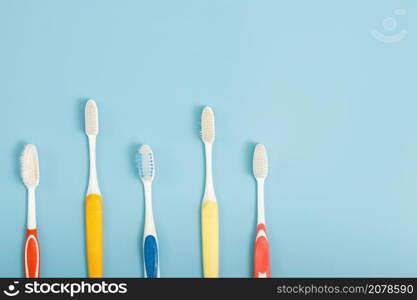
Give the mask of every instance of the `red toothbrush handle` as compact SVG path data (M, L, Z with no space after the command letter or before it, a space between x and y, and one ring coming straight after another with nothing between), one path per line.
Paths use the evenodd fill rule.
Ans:
M254 278L271 278L270 267L270 262L269 243L266 232L266 228L264 224L259 224L257 228L257 232L254 251Z
M24 258L25 278L39 278L40 270L40 252L36 229L27 229L27 235L25 245L24 254Z

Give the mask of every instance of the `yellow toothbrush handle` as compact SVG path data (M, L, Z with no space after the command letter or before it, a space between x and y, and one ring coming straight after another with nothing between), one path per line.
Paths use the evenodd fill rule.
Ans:
M202 207L202 242L203 262L204 278L215 278L219 277L219 229L218 210L218 206L216 201L210 201L204 200Z
M102 199L100 195L94 194L89 194L86 199L86 240L87 250L88 270L88 274L90 278L101 278L103 274L103 242L102 203Z

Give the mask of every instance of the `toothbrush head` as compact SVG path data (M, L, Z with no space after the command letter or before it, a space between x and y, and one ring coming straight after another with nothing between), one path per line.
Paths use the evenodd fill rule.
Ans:
M21 174L23 181L25 185L28 189L37 187L39 183L40 178L39 163L37 150L35 145L30 144L26 145L21 156Z
M201 120L201 135L203 142L207 143L211 143L214 142L215 138L215 126L214 113L212 109L210 107L206 106L203 111L202 113Z
M144 181L152 181L154 177L155 173L154 157L153 154L151 147L148 145L142 145L139 149L137 153L137 164L140 178Z
M98 113L97 105L96 105L95 101L91 100L88 100L88 101L85 108L85 130L87 135L90 136L97 136L99 132Z
M262 144L257 144L255 148L253 159L253 171L254 175L257 180L263 179L267 179L266 178L268 174L268 159L266 149L264 145Z

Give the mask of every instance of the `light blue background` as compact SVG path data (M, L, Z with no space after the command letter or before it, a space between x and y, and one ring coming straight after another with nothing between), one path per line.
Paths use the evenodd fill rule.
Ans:
M98 141L99 178L104 197L105 243L105 277L143 277L140 247L143 227L143 198L134 163L134 151L142 143L149 143L155 151L157 173L154 185L154 206L161 250L161 273L163 277L201 277L200 235L200 205L203 189L203 150L199 135L200 112L204 105L211 105L216 112L215 183L220 208L221 236L221 277L247 277L252 275L252 247L256 223L255 182L250 171L254 142L266 143L270 159L270 174L266 186L267 224L270 236L273 276L417 276L417 96L416 1L230 1L90 1L30 1L2 0L0 4L0 184L2 196L0 215L0 277L23 276L22 256L26 217L26 192L19 175L19 157L24 143L35 143L39 149L41 165L41 183L38 190L38 224L42 255L42 275L46 277L86 277L84 233L84 199L87 183L87 141L83 131L84 102L91 97L99 104L101 129ZM410 31L406 39L394 44L382 43L372 37L371 30L375 28L386 34L380 22L390 15L397 19L399 29ZM395 16L393 11L398 8L407 9L406 16Z

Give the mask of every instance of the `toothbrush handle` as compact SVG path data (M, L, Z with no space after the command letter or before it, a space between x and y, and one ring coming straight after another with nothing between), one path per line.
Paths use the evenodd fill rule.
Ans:
M204 278L215 278L219 277L219 231L218 210L218 206L216 201L204 200L202 207L202 242L203 262Z
M86 199L86 242L87 250L88 270L88 274L90 278L101 278L103 274L103 239L102 208L102 199L100 195L96 194L89 194Z
M158 243L155 235L147 235L144 240L144 256L145 274L146 278L159 278L159 269L158 248Z
M270 267L270 262L269 243L268 238L266 232L266 228L264 224L259 224L257 230L254 253L254 278L271 278Z
M26 239L24 253L25 278L39 278L40 270L40 253L39 244L37 236L37 229L28 229Z

